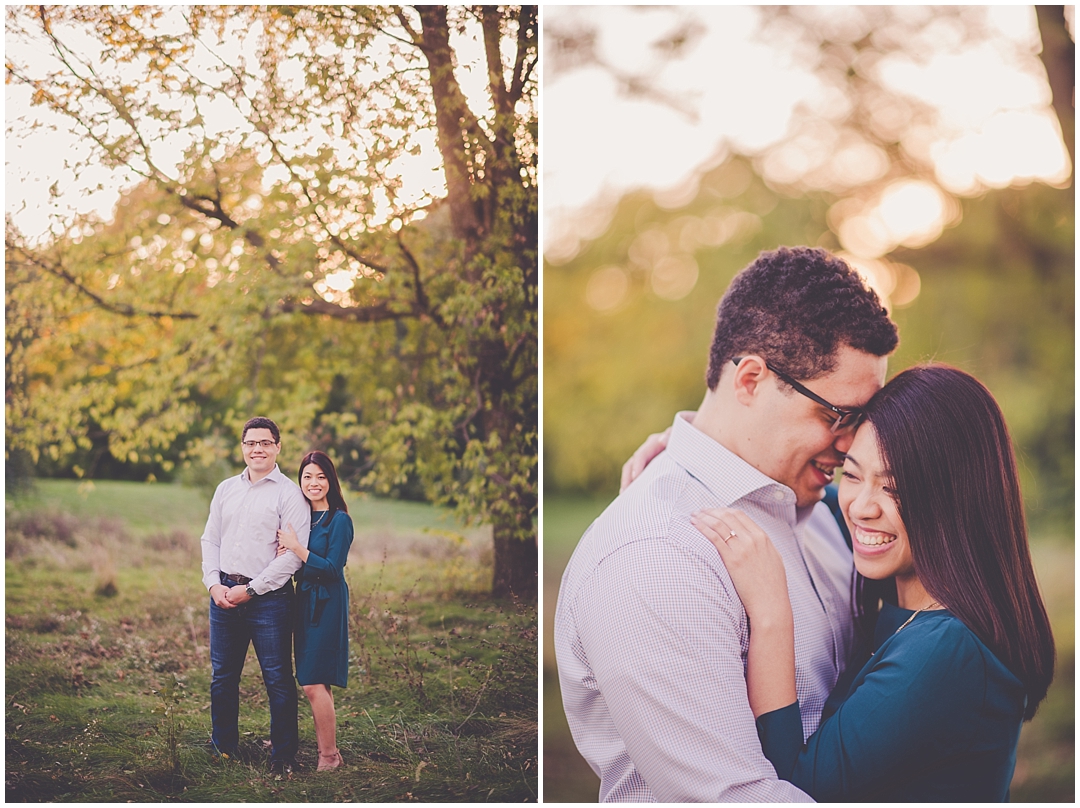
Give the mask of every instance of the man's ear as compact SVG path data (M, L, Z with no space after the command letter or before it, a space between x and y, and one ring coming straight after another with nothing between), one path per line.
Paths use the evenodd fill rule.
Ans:
M765 377L769 374L764 358L754 354L747 354L742 357L738 365L733 368L735 372L731 380L736 399L741 405L750 406L755 398L760 394Z

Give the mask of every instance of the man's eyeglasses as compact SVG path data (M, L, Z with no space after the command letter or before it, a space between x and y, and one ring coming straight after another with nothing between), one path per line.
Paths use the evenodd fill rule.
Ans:
M276 445L276 442L272 440L261 440L259 441L242 441L242 445L246 448L251 449L257 446L266 449L270 448Z
M857 427L863 418L864 414L862 410L845 410L836 406L814 393L786 374L780 371L766 361L766 367L800 394L827 408L837 416L831 427L832 433L840 433L849 431ZM737 366L744 357L735 357L732 361Z

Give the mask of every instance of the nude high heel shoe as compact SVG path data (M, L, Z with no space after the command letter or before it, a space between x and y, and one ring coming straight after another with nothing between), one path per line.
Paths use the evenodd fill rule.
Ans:
M317 771L327 771L343 766L343 760L338 749L332 753L327 755L319 752L319 758Z

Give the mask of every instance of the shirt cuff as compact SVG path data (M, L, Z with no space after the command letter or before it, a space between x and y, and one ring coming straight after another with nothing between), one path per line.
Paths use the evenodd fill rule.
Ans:
M799 704L798 700L788 706L762 714L756 721L756 725L763 752L773 765L779 779L790 781L799 755L803 747L803 728Z

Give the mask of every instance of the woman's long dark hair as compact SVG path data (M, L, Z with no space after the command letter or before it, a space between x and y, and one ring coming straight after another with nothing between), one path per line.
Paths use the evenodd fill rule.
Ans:
M329 509L327 524L332 520L336 511L348 512L334 464L326 453L315 450L306 454L301 461L298 473L298 481L302 478L305 467L310 464L315 464L324 472L329 483L327 498Z
M1025 719L1030 719L1045 696L1053 675L1055 649L1049 621L1038 587L1030 554L1015 458L1005 421L993 396L978 380L963 371L934 363L905 370L892 379L867 405L866 411L896 493L900 515L906 528L916 575L929 594L962 621L1023 683L1027 696Z

